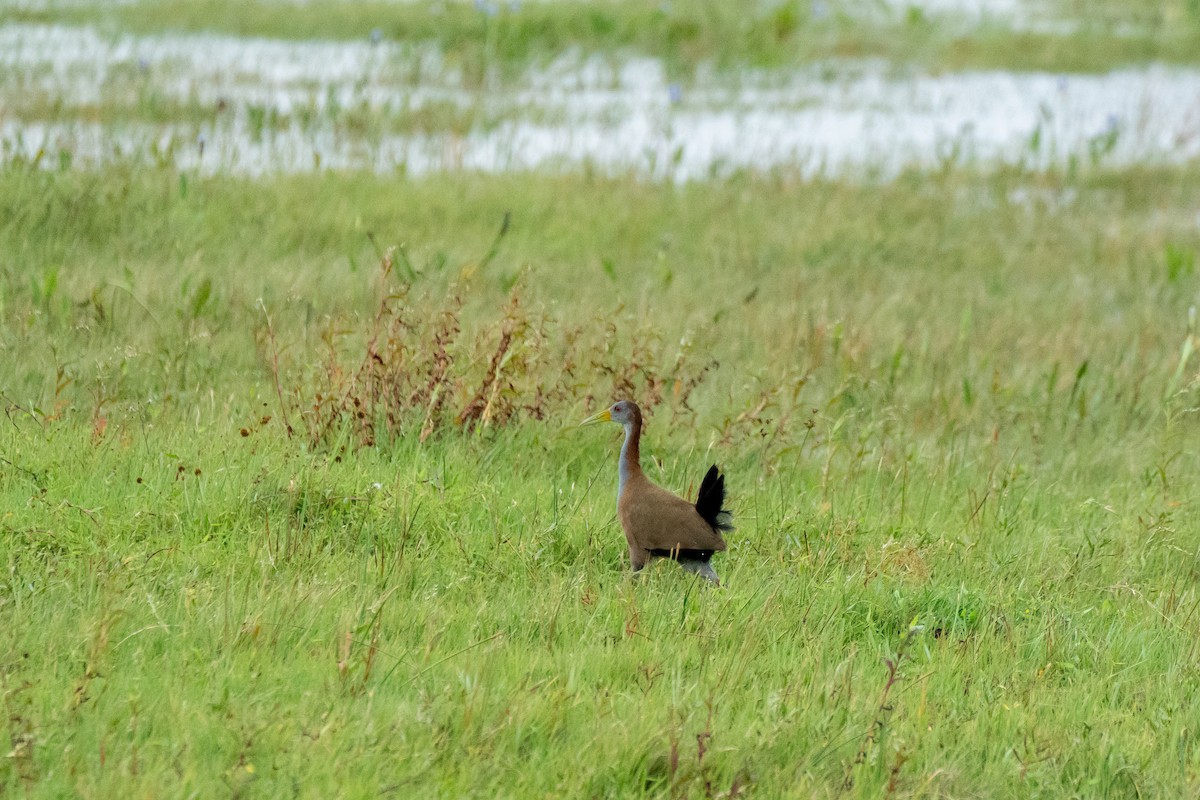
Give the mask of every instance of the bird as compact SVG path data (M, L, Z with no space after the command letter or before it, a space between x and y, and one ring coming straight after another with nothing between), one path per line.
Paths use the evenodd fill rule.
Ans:
M626 536L632 569L637 574L652 558L669 558L678 562L682 568L719 586L720 582L710 562L714 553L728 549L721 532L733 530L731 511L723 508L725 496L724 476L715 464L710 467L701 482L696 502L692 503L662 488L646 477L641 468L639 447L643 423L640 407L631 400L619 400L609 407L585 419L580 426L604 422L614 422L624 427L625 435L618 466L617 515Z

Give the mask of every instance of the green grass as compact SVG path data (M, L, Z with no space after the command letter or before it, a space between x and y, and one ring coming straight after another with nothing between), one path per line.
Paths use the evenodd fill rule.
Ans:
M1190 796L1200 784L1195 731L1200 550L1196 363L1190 347L1200 182L1194 168L914 174L876 185L807 181L785 174L670 186L621 177L454 174L419 179L327 174L252 180L198 177L142 165L79 173L13 165L0 172L0 453L1 787L32 795L617 797L794 796L931 797ZM639 400L661 391L643 449L652 478L686 492L713 460L726 467L738 528L717 564L726 586L711 591L668 563L632 582L613 508L617 431L573 425L626 384ZM348 378L387 293L406 298L383 307L394 377L421 383L431 369L431 332L451 316L462 329L447 345L446 403L423 442L428 402L381 402L376 446L363 447L353 418L314 443L300 421L317 392L361 392ZM466 432L455 421L483 380L504 329L514 334L496 395L506 415ZM685 406L673 398L673 379L702 376ZM376 246L403 245L383 280Z
M1055 4L1064 16L1087 20L1100 25L1129 24L1153 27L1169 27L1196 20L1200 15L1200 4L1193 0L1163 0L1153 3L1144 3L1133 0L1060 0Z
M254 140L294 128L310 130L319 123L328 124L341 135L368 139L385 134L452 133L463 135L474 129L487 130L504 120L517 118L517 110L489 113L450 102L442 102L411 109L401 107L375 110L360 106L330 111L317 110L315 104L290 114L259 104L246 104L245 108L249 138ZM104 101L77 103L49 97L43 92L9 92L5 111L22 121L59 122L65 123L90 122L112 126L135 121L164 125L211 126L222 123L232 110L222 103L202 103L194 99L179 101L152 90L125 92L108 90Z
M861 8L849 14L833 3L820 13L801 0L768 4L748 14L743 6L709 0L673 0L669 3L589 2L489 2L495 13L485 13L469 2L427 3L354 2L288 4L226 0L152 0L113 8L95 4L0 10L0 20L97 24L119 32L208 31L242 36L366 40L375 30L389 41L433 43L467 79L483 83L496 73L514 73L573 49L602 54L634 53L662 58L676 77L686 78L703 62L724 68L778 66L836 57L877 57L935 68L1007 68L1058 71L1101 71L1147 60L1194 64L1200 51L1200 10L1192 0L1170 0L1148 8L1122 0L1112 0L1099 10L1064 1L1062 16L1085 21L1078 29L1066 32L1016 31L999 21L966 30L961 23L913 12L893 18ZM1053 16L1053 7L1039 10Z
M1196 731L1200 473L1195 313L1200 173L1191 167L913 172L880 184L806 180L785 171L669 186L629 176L318 174L260 179L196 176L142 161L77 172L51 154L0 168L0 699L0 790L32 796L917 797L1194 796L1200 787ZM803 3L747 17L730 4L532 4L488 18L465 5L347 4L145 3L131 9L3 10L0 18L97 22L115 31L214 30L263 36L432 40L469 79L546 60L570 42L587 52L656 54L684 76L699 63L777 65L833 55L875 55L942 68L981 66L1098 69L1141 59L1195 60L1194 3L1139 5L1111 0L1076 34L950 33L914 14L902 30L810 17ZM692 493L709 462L725 466L738 527L716 565L726 585L710 590L668 563L631 581L613 507L617 430L573 427L591 409L627 394L650 408L645 467L662 485ZM60 106L18 86L5 110L20 118L211 122L218 110L164 99L117 69L94 107ZM435 107L418 117L338 112L340 130L469 128L476 112Z

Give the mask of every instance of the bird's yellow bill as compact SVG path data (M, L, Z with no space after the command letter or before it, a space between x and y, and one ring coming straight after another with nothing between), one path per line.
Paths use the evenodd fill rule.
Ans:
M581 422L579 426L584 426L601 422L611 422L612 420L611 414L609 409L605 409L589 417Z

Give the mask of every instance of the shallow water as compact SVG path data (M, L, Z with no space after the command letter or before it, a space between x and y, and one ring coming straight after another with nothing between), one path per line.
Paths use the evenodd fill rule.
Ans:
M332 169L404 170L412 174L457 168L489 171L580 166L685 179L749 169L796 168L807 174L886 175L912 165L1016 163L1044 165L1074 158L1112 163L1179 162L1200 156L1200 70L1153 65L1092 75L974 71L934 75L867 60L827 62L796 70L701 76L691 85L672 84L662 63L645 57L617 62L568 54L515 80L490 79L473 87L432 48L368 42L298 42L211 35L103 36L88 28L32 25L0 25L0 151L6 159L45 151L49 162L83 166L130 155L172 160L182 168L246 174ZM202 121L147 119L137 102L148 95L205 110ZM403 122L429 108L459 110L456 120L440 121L436 114L416 127ZM128 105L128 113L104 123L86 109L113 103ZM53 115L7 113L32 97L57 109ZM346 123L346 110L390 123L356 127Z

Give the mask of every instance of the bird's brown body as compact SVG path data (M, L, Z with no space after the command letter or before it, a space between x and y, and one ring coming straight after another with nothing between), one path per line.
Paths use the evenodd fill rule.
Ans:
M626 536L632 569L639 571L654 557L667 557L678 561L682 567L717 583L718 579L709 562L714 553L727 549L720 531L731 529L729 512L721 508L724 497L724 479L713 465L701 483L698 500L694 504L658 486L645 476L640 465L640 442L642 423L640 409L631 401L620 401L584 422L614 421L623 425L626 433L618 468L619 479L617 515Z
M625 532L629 547L631 564L634 570L639 570L653 557L674 557L679 560L687 559L706 562L714 552L726 550L726 544L718 531L700 516L693 504L656 485L641 473L629 479L618 499L618 518Z

